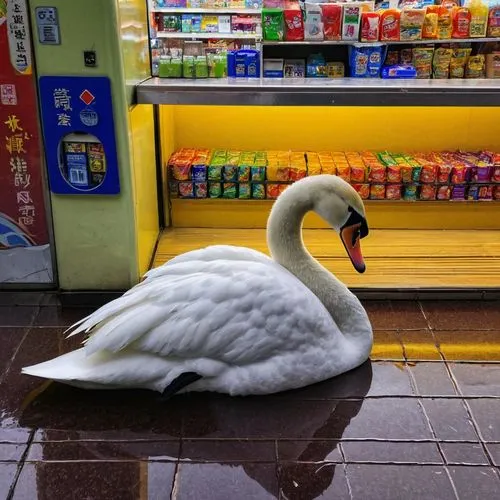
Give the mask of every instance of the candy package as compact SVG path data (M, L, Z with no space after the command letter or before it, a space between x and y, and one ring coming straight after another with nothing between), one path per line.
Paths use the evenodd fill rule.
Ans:
M336 40L341 40L342 32L342 6L338 4L321 4L321 9L322 13L324 36L325 40L335 41Z
M356 183L361 183L365 182L366 178L366 169L364 165L358 166L351 165L351 182Z
M223 169L223 180L226 182L235 182L238 178L238 166L226 165Z
M401 14L398 9L388 9L381 12L380 17L380 41L399 41L400 37L400 20Z
M479 199L479 186L475 185L471 185L467 191L467 195L466 196L468 201L475 201Z
M168 185L169 187L169 197L172 198L177 198L179 197L178 182L176 181L169 181Z
M190 180L191 176L191 160L178 160L173 166L171 171L174 179L180 181Z
M238 187L238 198L243 199L250 199L251 197L251 184L249 183L240 183Z
M434 49L433 47L415 47L413 50L413 66L415 67L417 74L417 78L422 79L430 79L432 72L432 65Z
M493 199L497 201L500 200L500 185L495 185L493 189Z
M220 181L222 180L222 176L223 166L221 165L209 165L207 173L208 180L213 181Z
M422 32L426 11L422 9L412 9L402 9L400 17L400 41L413 41L422 39Z
M409 165L401 165L400 167L401 177L401 181L406 184L408 184L412 182L412 177L413 167Z
M268 183L266 186L266 197L269 199L275 199L279 196L280 192L280 184L274 183Z
M467 62L472 50L471 48L465 48L459 47L452 49L452 54L450 62L450 78L464 78L465 74L465 69Z
M401 198L402 185L400 184L388 184L386 187L386 199L391 200L400 200Z
M420 191L419 196L420 200L429 201L435 200L436 198L436 185L425 184L420 187Z
M238 168L238 182L248 182L250 181L250 177L251 167L248 165L240 165Z
M232 199L236 198L237 192L237 184L235 183L230 182L228 183L223 183L223 190L222 194L223 198L227 198Z
M451 171L451 166L447 164L440 164L438 167L437 183L445 183L449 182L450 175Z
M304 27L302 11L298 1L295 2L289 1L285 5L284 14L285 36L285 40L290 41L299 41L304 40Z
M378 183L385 182L386 180L386 167L382 165L374 165L370 167L370 168L368 176L370 182L374 183Z
M194 186L192 182L179 182L179 197L182 198L193 198L194 196Z
M359 39L359 34L361 17L362 7L353 3L347 3L343 5L342 28L342 40L355 41Z
M423 164L421 171L420 177L420 181L423 183L435 183L437 178L437 169L438 169L437 165L428 163L424 165Z
M364 200L369 199L370 195L370 185L366 183L362 183L364 184L352 184L352 186L358 193L360 197Z
M441 47L435 49L433 60L433 78L438 79L448 79L449 77L450 66L453 50L449 48Z
M395 166L391 166L387 167L387 182L394 183L398 183L402 182L402 173L400 164Z
M409 184L411 185L405 185L403 189L403 199L406 201L416 201L417 197L417 186L413 184Z
M304 35L305 40L323 40L323 31L322 10L320 5L311 3L305 3L305 18L304 23L305 37Z
M452 192L451 199L457 201L461 201L465 200L466 188L465 186L461 185L456 185L452 187Z
M342 165L337 165L337 174L339 177L347 182L350 182L351 173L351 169L350 166Z
M436 199L439 200L450 200L451 196L451 187L447 185L443 185L445 186L438 186L436 194Z
M380 14L377 12L363 12L361 16L361 31L360 40L363 42L375 42L379 40L379 32Z
M261 182L265 181L266 173L266 168L264 167L252 166L251 169L251 180L254 182Z
M195 198L206 198L207 196L208 191L208 187L206 182L195 182L194 185L194 194Z
M262 11L262 25L263 30L264 40L277 41L282 41L284 37L284 17L282 9L264 8Z
M209 182L208 185L208 196L211 198L217 198L221 197L222 193L222 184L219 182Z
M385 194L386 186L383 184L371 184L370 189L370 199L374 199L379 200L385 199Z
M252 184L251 185L251 189L252 195L251 195L253 199L265 199L265 185L261 183L254 183Z

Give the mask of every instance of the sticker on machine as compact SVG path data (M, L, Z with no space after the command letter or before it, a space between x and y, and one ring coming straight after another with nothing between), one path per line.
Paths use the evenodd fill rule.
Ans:
M16 88L14 84L2 84L0 87L0 101L2 105L11 105L16 106L18 103L17 97Z
M29 17L26 5L26 0L12 0L7 3L7 15L8 41L11 64L16 71L22 74L28 75L32 73L31 52L31 43L29 21Z

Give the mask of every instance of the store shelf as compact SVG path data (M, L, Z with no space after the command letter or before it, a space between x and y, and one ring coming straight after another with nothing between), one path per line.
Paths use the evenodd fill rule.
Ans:
M367 272L360 275L354 271L339 240L333 236L331 230L304 230L304 241L310 252L329 270L350 287L363 288L403 288L407 289L446 288L494 288L500 285L500 231L488 230L393 230L372 230L369 237L363 240L362 247L367 266ZM167 229L161 235L154 261L154 266L160 265L181 253L213 244L225 244L245 246L267 253L265 229L202 229L198 228L180 229Z
M193 33L171 32L157 32L156 38L171 39L187 39L191 40L206 39L218 39L241 40L253 40L260 39L262 35L260 34L234 33Z
M137 103L142 104L212 105L307 106L500 106L500 80L403 80L357 79L348 78L340 79L230 79L178 80L162 79L152 77L137 86Z
M240 15L261 15L261 9L229 8L184 8L180 7L178 8L155 8L150 11L153 13L178 14L202 14L225 15L231 14Z
M265 46L309 45L319 46L324 45L350 45L361 44L365 46L370 46L383 44L384 45L424 45L435 44L458 43L475 43L500 42L500 38L471 38L469 39L432 39L409 41L387 41L371 42L349 41L344 40L334 41L326 40L304 41L271 41L265 40L261 43Z

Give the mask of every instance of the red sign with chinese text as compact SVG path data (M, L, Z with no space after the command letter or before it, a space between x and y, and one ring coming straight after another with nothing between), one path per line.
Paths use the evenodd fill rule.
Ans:
M24 233L26 242L36 245L43 245L48 243L47 221L44 203L42 175L42 160L38 119L38 106L32 65L31 44L29 26L29 15L26 5L26 0L0 0L0 219L10 220L17 225L20 233ZM18 238L9 239L0 237L0 248L20 245Z

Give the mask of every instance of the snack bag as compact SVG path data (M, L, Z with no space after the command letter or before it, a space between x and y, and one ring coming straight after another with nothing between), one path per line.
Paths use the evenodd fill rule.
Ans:
M370 168L368 176L370 182L375 183L379 182L379 183L387 181L386 180L386 167L382 165L372 165Z
M236 198L237 192L237 185L238 184L230 182L232 183L223 183L223 190L222 194L223 198L227 198L232 199Z
M265 199L265 185L260 183L254 183L252 184L251 185L251 189L252 195L251 195L253 199Z
M412 167L412 182L418 183L421 179L422 166L420 165L416 165Z
M450 39L452 34L452 22L451 11L445 7L441 5L439 9L438 18L438 39Z
M193 198L194 196L194 186L192 182L179 182L179 197L182 198Z
M389 9L382 11L380 17L380 41L399 41L400 37L400 19L401 15L399 9Z
M196 182L203 182L207 180L207 167L204 165L193 165L192 168L192 179Z
M275 183L268 183L266 186L266 195L268 199L275 199L279 196L280 192L280 185Z
M195 198L205 198L207 197L208 189L207 182L195 182L194 185L194 194Z
M422 9L404 9L401 11L400 22L400 41L413 41L422 39L422 30L426 12Z
M420 200L431 201L436 199L436 186L427 184L428 185L422 185L420 188L420 194L419 196Z
M223 180L227 182L234 182L237 180L238 176L238 168L237 166L229 165L225 165L223 169Z
M343 5L342 28L342 40L355 41L359 40L359 34L362 8L359 5L347 3Z
M178 182L176 181L169 181L168 185L169 189L169 194L170 198L178 198L179 196Z
M298 165L294 166L291 166L289 172L289 180L293 182L294 181L304 178L307 174L306 166L304 165Z
M452 167L451 176L451 183L454 184L463 184L466 182L467 178L467 173L468 175L467 168L463 165L456 165Z
M299 1L295 2L287 2L285 6L284 14L285 34L285 40L290 41L299 41L304 40L304 26L302 12L300 8Z
M361 15L361 35L360 40L363 42L375 42L379 40L379 32L380 14L377 12L363 12Z
M437 39L439 34L438 27L439 10L439 6L435 5L431 5L427 7L427 8L423 26L422 35L422 39Z
M222 176L223 166L221 165L209 165L207 174L208 180L213 181L220 181L222 180Z
M413 64L417 72L417 78L422 79L430 79L432 72L432 65L434 49L433 47L415 47L413 50Z
M500 185L495 185L493 191L493 199L497 201L500 200Z
M413 184L408 185L404 186L403 195L403 199L406 201L416 201L417 197L417 186Z
M282 41L284 33L284 21L283 10L279 9L268 8L264 8L262 11L262 20L264 40L277 41Z
M406 184L408 184L412 182L412 175L413 167L410 165L401 165L400 167L401 177L401 181Z
M496 38L500 37L500 6L498 5L491 8L489 12L489 18L487 36L490 37Z
M266 167L252 166L251 169L251 180L254 182L261 182L265 181L266 175Z
M397 50L388 50L386 56L385 60L384 65L389 66L397 65L399 62L399 51Z
M452 192L451 199L455 201L461 201L465 200L466 188L465 186L461 185L457 185L452 187Z
M449 200L451 197L451 187L447 185L443 185L445 186L440 186L437 188L436 197L437 200Z
M400 60L402 65L408 65L412 64L413 58L413 50L410 48L404 48L406 49L401 49L400 56Z
M452 170L450 165L446 164L440 164L438 167L437 182L440 183L445 183L449 182L450 175Z
M390 184L386 186L386 199L391 200L400 200L401 198L402 185L400 184Z
M324 40L341 40L342 32L342 6L338 4L322 4L321 6L323 23L324 35Z
M480 38L485 37L487 32L488 18L489 12L488 5L481 0L471 0L468 5L470 12L471 16L470 25L470 38Z
M240 183L239 185L238 194L238 198L241 199L250 199L251 195L251 187L250 183Z
M304 35L305 40L323 40L323 32L322 11L320 5L316 4L306 3L305 6L305 22L304 20L305 37Z
M454 7L452 10L452 38L468 38L470 29L471 17L471 13L469 9L464 7Z
M190 180L191 178L191 160L179 160L172 166L172 175L175 180L181 181Z
M337 174L339 177L347 182L350 182L351 175L351 171L350 166L346 165L337 165Z
M397 165L395 166L391 166L387 167L387 182L394 183L398 183L402 182L402 174L401 167L403 166Z
M364 165L357 166L351 165L351 182L358 183L364 183L366 179L366 170L364 166Z
M467 62L466 68L466 72L465 77L468 78L484 78L485 74L485 54L479 54L474 56L470 56Z
M428 163L424 165L423 164L420 177L420 181L423 183L435 183L437 178L437 165Z
M352 186L358 193L360 197L364 200L369 199L370 193L370 185L366 183L362 183L364 184L352 184Z
M370 187L370 199L380 200L385 199L385 194L386 186L383 184L372 184Z
M222 184L219 182L209 182L208 185L208 194L209 198L220 198L222 194Z
M492 181L498 183L500 183L500 166L496 165L495 165L493 169L492 177Z
M438 79L448 79L449 77L450 65L453 52L451 48L438 47L434 52L433 63L433 78Z
M450 78L464 78L465 74L465 69L467 62L472 50L471 48L452 48L452 56L450 62Z
M240 165L238 168L238 182L248 182L250 181L250 177L251 167L247 165Z
M340 62L328 62L327 65L327 77L330 78L342 78L345 76L345 72L344 63Z

